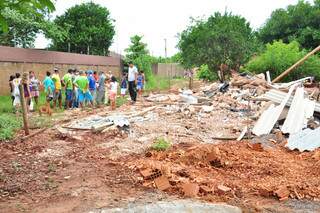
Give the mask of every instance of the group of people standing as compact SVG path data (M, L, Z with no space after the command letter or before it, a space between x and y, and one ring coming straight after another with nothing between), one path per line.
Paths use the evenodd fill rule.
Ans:
M119 85L115 76L112 75L111 70L107 75L102 71L98 72L90 70L85 71L79 71L76 69L69 69L67 73L60 78L60 73L58 68L54 68L53 73L47 72L43 82L39 81L33 71L21 74L17 72L15 76L10 76L9 83L12 99L13 106L17 109L20 105L20 96L24 95L29 110L31 110L35 107L32 105L38 106L40 93L40 87L43 85L46 96L46 103L48 108L52 104L54 109L56 107L62 108L62 93L64 87L65 97L64 107L67 109L89 106L100 106L109 102L112 109L116 109L116 100ZM127 86L129 87L129 92L132 103L135 103L137 99L137 91L141 96L144 87L145 79L143 71L138 72L137 68L130 61L129 65L128 74L124 73L121 78L120 93L123 98L126 94ZM20 83L23 88L23 94L20 94L19 87Z

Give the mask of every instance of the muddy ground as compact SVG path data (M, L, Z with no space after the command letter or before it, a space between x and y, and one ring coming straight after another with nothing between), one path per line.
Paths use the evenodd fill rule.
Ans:
M115 114L107 108L91 111L68 111L56 125L24 141L19 140L24 132L19 132L15 140L0 144L0 212L87 212L95 210L146 204L161 200L174 200L187 198L181 186L186 183L194 183L201 187L205 186L213 191L201 191L190 198L213 203L222 202L239 207L246 212L320 212L320 153L316 151L302 154L296 151L289 151L277 140L263 145L262 149L253 147L252 142L260 139L236 141L215 139L222 136L237 137L243 128L253 121L240 110L231 110L218 98L212 100L213 111L204 112L201 106L188 106L172 101L171 103L139 102L134 106L126 104L116 110L117 114L138 112L154 106L156 107L137 119L126 129L113 129L104 133L94 133L82 130L73 130L71 135L67 136L56 130L72 120L98 114L102 115ZM169 180L171 187L163 191L157 189L152 181L145 181L140 170L153 167L161 167L163 174ZM159 152L149 149L158 138L164 138L172 144L168 150ZM284 187L289 197L279 201L276 191ZM213 164L208 161L208 155L214 151L217 159ZM216 191L217 187L222 185L228 188L227 192Z

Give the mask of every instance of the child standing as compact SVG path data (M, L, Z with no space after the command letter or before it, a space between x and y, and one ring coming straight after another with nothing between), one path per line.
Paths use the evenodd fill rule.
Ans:
M122 79L121 82L121 89L120 93L121 91L121 95L123 98L126 94L127 86L127 77L126 73L123 73Z
M45 89L46 97L46 111L49 112L50 112L50 102L53 100L54 96L54 92L55 88L53 80L51 78L51 74L52 73L48 72L46 74L45 80L44 78L43 84Z
M110 95L111 110L115 110L116 106L116 98L118 86L118 82L117 82L115 77L113 75L111 78L110 88L110 92L109 97Z
M142 70L140 71L139 72L137 78L137 85L138 95L141 96L142 96L144 85L145 80L144 73Z

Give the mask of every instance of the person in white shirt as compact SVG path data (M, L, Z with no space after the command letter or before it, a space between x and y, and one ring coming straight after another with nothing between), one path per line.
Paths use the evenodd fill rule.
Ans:
M137 66L134 66L132 62L129 62L128 76L129 92L132 102L133 103L137 102L136 101L137 94L136 89L136 83L137 79L138 71L136 67Z
M110 92L109 97L110 95L111 110L115 110L116 106L116 99L118 88L118 82L117 82L115 77L113 75L111 78L110 88Z

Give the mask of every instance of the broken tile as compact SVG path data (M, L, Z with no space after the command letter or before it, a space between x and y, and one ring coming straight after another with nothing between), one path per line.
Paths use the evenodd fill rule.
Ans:
M218 185L217 188L217 193L220 194L224 194L232 190L232 189L226 186L222 185Z

